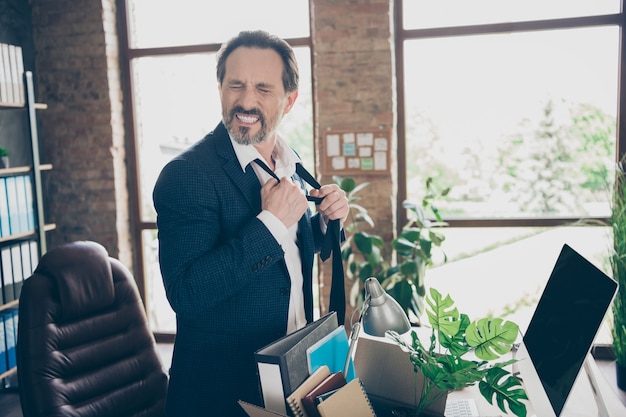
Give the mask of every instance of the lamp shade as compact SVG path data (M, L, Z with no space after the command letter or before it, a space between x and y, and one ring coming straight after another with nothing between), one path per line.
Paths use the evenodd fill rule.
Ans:
M369 297L369 301L362 318L362 326L365 333L373 336L384 337L386 331L393 330L400 334L405 333L410 330L410 323L406 314L402 308L395 299L385 292L376 278L370 277L365 282L366 301Z

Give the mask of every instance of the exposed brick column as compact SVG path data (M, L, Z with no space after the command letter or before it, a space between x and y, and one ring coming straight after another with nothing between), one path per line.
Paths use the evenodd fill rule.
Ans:
M104 245L112 256L117 257L132 271L132 251L131 246L121 90L114 0L75 0L71 5L53 0L32 0L32 6L39 100L48 104L48 109L39 113L45 135L42 135L42 162L53 163L53 171L44 174L44 191L48 205L48 219L56 223L57 229L50 234L50 247L76 240L94 240Z
M357 0L348 2L336 0L314 0L311 11L314 58L315 108L316 123L315 127L318 171L322 176L322 183L332 183L332 173L322 171L320 156L325 151L321 133L328 129L367 129L380 127L393 129L392 140L392 174L388 176L352 176L359 183L370 182L370 186L361 192L362 199L360 203L365 206L376 224L377 234L383 235L386 241L390 241L394 234L396 221L395 193L397 182L395 152L397 145L395 130L395 86L393 36L392 32L393 2L386 0ZM327 312L330 288L330 262L326 262L321 269L320 278L321 285L320 292L322 314ZM346 294L354 282L346 279ZM347 325L352 309L349 305L346 320Z

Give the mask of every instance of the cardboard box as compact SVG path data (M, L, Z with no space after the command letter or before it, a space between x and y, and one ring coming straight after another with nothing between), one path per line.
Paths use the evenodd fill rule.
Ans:
M354 364L356 375L362 382L366 393L378 417L392 416L392 410L398 408L415 409L418 404L425 376L420 372L416 373L409 359L409 354L401 349L393 340L362 335L357 342L354 358ZM288 416L242 401L238 401L250 417L288 417ZM426 416L440 417L444 416L447 395L444 395L427 409Z
M357 375L361 380L376 412L379 417L390 415L394 408L402 408L415 409L418 404L425 378L421 372L414 372L414 368L410 361L408 352L403 351L395 342L389 339L366 337L359 337L355 354L354 363ZM447 395L443 394L441 398L427 408L427 415L438 416L444 416Z

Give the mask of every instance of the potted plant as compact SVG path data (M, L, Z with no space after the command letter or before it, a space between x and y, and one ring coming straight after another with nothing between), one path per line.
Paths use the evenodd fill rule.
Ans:
M432 178L426 180L426 193L419 205L405 200L402 205L408 211L408 220L397 237L388 243L388 248L382 236L364 231L363 224L373 229L374 223L364 207L358 204L359 198L357 193L368 186L367 182L358 184L351 178L335 177L335 181L347 194L351 210L351 221L345 225L347 237L342 246L342 257L347 266L346 275L355 281L351 294L351 304L357 304L361 301L363 283L370 277L375 277L381 282L381 286L399 303L413 322L418 322L423 312L425 289L424 281L426 268L433 265L433 257L435 250L440 249L446 237L438 229L448 225L443 220L435 204L438 199L446 196L451 188L438 190ZM395 263L386 260L384 251L390 249L394 252L388 257L395 258ZM444 263L446 260L445 252L441 251ZM426 214L433 216L434 220L430 220Z
M10 165L9 160L9 156L8 149L4 147L0 147L0 168L9 168Z
M617 166L612 202L611 222L613 241L613 248L610 256L610 260L613 277L618 283L619 287L612 306L612 324L611 329L616 362L616 377L618 387L622 390L626 390L626 173L624 169L624 159Z
M424 376L423 392L417 394L420 399L417 409L408 412L407 416L421 416L428 407L452 391L479 384L479 390L484 398L491 404L495 402L504 413L508 413L507 408L518 417L525 417L528 411L523 401L528 399L520 381L506 368L516 362L514 358L503 360L503 356L509 353L519 334L519 326L513 322L497 318L484 318L472 322L467 314L460 313L449 295L443 297L436 289L431 288L426 298L427 306L426 311L432 330L428 343L422 343L415 331L411 332L412 343L408 343L402 336L393 332L387 332L387 336L391 338L409 353L410 362L414 367L415 372L421 371Z

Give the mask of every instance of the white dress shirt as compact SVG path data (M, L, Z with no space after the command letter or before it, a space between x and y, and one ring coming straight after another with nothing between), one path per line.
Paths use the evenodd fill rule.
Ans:
M276 217L267 210L263 210L256 217L264 223L273 236L282 247L285 254L285 260L291 283L288 320L287 325L287 333L290 333L306 325L306 319L304 305L302 265L297 241L298 223L288 228ZM290 179L295 173L295 167L301 160L289 146L279 137L271 157L275 162L275 174L280 178L286 177ZM260 154L254 146L237 144L231 137L232 144L243 172L252 161L252 166L261 184L265 184L272 177L253 160L260 157L269 167L270 165Z

